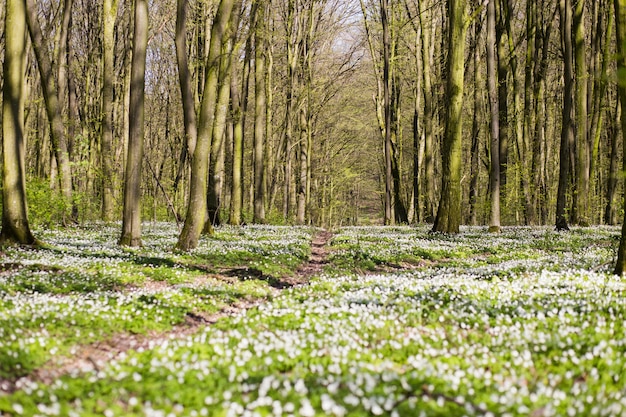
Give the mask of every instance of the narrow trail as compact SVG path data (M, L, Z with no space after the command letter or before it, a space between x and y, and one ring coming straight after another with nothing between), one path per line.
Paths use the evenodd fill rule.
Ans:
M294 281L291 285L299 285L308 283L311 277L322 273L324 266L327 262L328 254L328 245L334 235L330 231L322 230L313 236L311 246L311 254L308 262L301 265L297 270L295 276L291 279Z
M171 329L165 332L150 332L144 335L130 334L117 334L110 338L87 345L75 347L72 351L72 356L65 356L53 358L47 363L30 374L15 380L0 379L0 394L9 394L34 382L50 384L62 376L102 370L109 362L120 358L127 352L133 350L137 351L152 349L166 341L180 339L194 334L207 326L216 323L219 319L237 314L245 310L253 308L267 301L266 299L253 299L251 300L242 300L226 306L216 313L210 314L196 314L192 312L187 313L184 322L176 325ZM311 244L311 254L308 261L302 264L296 271L294 276L281 279L280 289L274 289L274 293L278 294L284 289L299 285L306 285L312 276L320 274L327 262L328 252L327 246L334 235L326 230L322 230L313 236ZM166 284L159 282L147 284L165 288Z

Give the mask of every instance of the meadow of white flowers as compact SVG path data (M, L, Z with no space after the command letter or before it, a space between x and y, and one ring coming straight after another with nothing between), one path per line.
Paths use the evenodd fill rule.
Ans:
M488 235L483 228L464 228L459 236L430 235L426 227L366 227L336 230L326 272L306 285L285 290L258 306L224 318L188 337L165 339L152 349L129 351L103 368L67 376L47 385L23 378L16 392L0 394L0 411L8 415L201 416L616 416L626 415L626 281L611 274L619 233L618 228L587 228L559 234L548 228L508 228L500 235ZM203 290L189 291L195 281L184 282L187 271L181 267L180 284L147 292L136 277L129 281L127 263L140 257L181 261L172 252L171 227L162 224L139 254L102 241L94 247L87 242L97 237L82 236L84 248L62 232L48 238L51 245L69 252L62 260L34 251L7 250L12 263L30 267L6 269L0 276L3 293L0 303L0 359L18 361L27 349L68 352L86 333L99 331L85 322L91 316L98 327L109 321L128 331L138 325L150 328L160 322L172 323L172 312L200 309L212 299L196 297L211 284L223 289L224 283L202 281ZM274 253L301 258L311 229L266 227L224 230L222 239L204 240L196 257L210 251L256 251L270 258ZM55 275L60 282L74 265L89 272L90 284L83 290L45 291L46 275ZM346 266L349 259L360 273L335 272L333 261ZM71 335L57 343L55 320L60 321ZM66 288L77 288L82 273L75 271ZM267 297L270 289L263 285L253 287L259 297ZM18 280L32 282L35 289L27 290ZM102 274L102 261L115 272ZM104 280L104 291L96 291L99 277ZM365 259L371 270L357 264ZM144 314L144 320L135 324L136 316Z

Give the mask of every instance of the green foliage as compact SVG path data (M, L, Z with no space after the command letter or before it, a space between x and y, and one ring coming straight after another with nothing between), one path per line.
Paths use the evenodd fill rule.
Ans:
M58 191L51 189L49 180L34 177L28 179L26 189L29 214L29 220L31 227L48 227L62 223L64 214L67 208L67 203Z

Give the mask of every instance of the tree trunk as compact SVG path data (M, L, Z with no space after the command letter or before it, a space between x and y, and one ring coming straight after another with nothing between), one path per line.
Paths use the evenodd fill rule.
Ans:
M499 117L499 130L498 135L499 141L500 185L503 191L507 184L508 152L510 131L509 126L508 101L508 74L511 69L511 57L507 39L508 35L507 26L510 25L510 14L507 1L498 0L498 23L496 29L498 61L498 95Z
M211 30L211 37L207 62L205 68L205 84L201 104L198 128L198 136L195 150L193 155L190 188L190 194L185 223L176 246L180 250L187 251L197 247L198 241L205 224L207 212L207 192L208 166L216 104L218 92L219 67L222 48L222 40L225 33L234 4L235 0L221 0Z
M27 212L24 157L24 94L26 50L26 13L24 1L19 0L7 0L5 15L5 50L3 70L2 137L3 150L2 189L2 228L0 232L0 244L22 244L33 245L36 241L30 230Z
M207 220L204 229L204 233L213 234L213 226L217 226L221 224L219 212L221 204L221 197L223 184L225 144L226 121L228 114L229 108L231 85L231 68L234 58L238 53L235 49L236 32L239 20L235 18L239 16L238 8L234 6L233 16L234 20L229 26L229 30L234 32L229 38L225 38L223 44L218 85L219 85L212 136L212 140L210 156L209 177L207 201Z
M240 225L242 222L243 196L243 168L244 150L243 141L244 137L243 132L243 121L241 103L242 98L239 89L236 73L236 66L233 65L231 69L231 108L233 128L233 152L231 176L230 205L229 219L228 223L232 225ZM243 94L247 94L244 90Z
M229 223L234 225L243 223L243 215L242 215L244 199L244 157L245 123L248 104L249 93L250 71L252 55L252 37L248 36L246 41L245 52L241 83L241 93L238 92L236 83L237 79L233 72L231 83L233 85L231 94L232 96L231 106L232 106L234 130L233 147L233 156L231 186L231 202ZM251 11L250 21L254 22L254 16ZM236 70L236 66L232 67L234 73Z
M392 119L391 96L390 92L391 88L390 49L389 6L389 0L380 0L380 5L381 19L383 34L383 95L384 117L384 140L385 182L385 197L384 201L385 207L385 216L384 221L386 225L394 224L394 217L392 203L393 182L392 171L392 154L391 123Z
M484 108L483 100L484 88L484 81L480 75L480 69L481 51L479 47L474 47L473 66L473 82L474 86L473 97L473 115L471 136L470 161L469 208L470 212L469 217L470 224L474 225L478 225L478 198L479 194L478 185L478 181L480 172L479 161L479 147L482 122L480 118ZM474 43L478 44L482 30L482 19L477 18L474 22Z
M526 9L526 48L524 76L524 97L523 120L523 136L526 141L531 141L532 117L532 100L533 96L532 92L533 80L533 60L535 57L537 34L537 4L533 1L528 1ZM525 214L526 224L533 225L537 224L536 207L536 203L532 196L536 191L537 183L533 187L526 187L525 194L526 198L525 205ZM523 170L522 175L526 182L533 176L535 156L533 145L530 171Z
M626 0L615 0L616 32L618 55L617 62L619 79L618 86L619 99L621 103L621 118L622 140L624 156L623 160L624 165L622 169L626 169L626 75ZM621 237L618 252L618 257L614 273L617 275L623 276L626 272L626 217L623 222ZM626 211L626 194L624 197L624 208Z
M113 146L114 128L113 124L114 76L114 61L115 43L114 34L118 5L118 0L104 0L103 4L102 67L102 105L101 158L102 180L103 181L102 196L102 216L104 221L112 221L114 216L114 169Z
M612 225L616 224L616 210L615 203L618 180L618 148L619 140L618 136L620 131L619 128L621 121L621 107L618 99L617 107L614 119L607 133L610 141L610 159L606 195L606 204L604 218L605 224Z
M265 130L266 94L265 86L266 43L266 2L263 0L257 0L258 4L256 12L255 27L255 109L254 132L253 144L254 148L254 214L253 219L254 223L265 223L265 204L266 200L265 189L265 161L264 157L265 143L266 138L264 138Z
M37 15L37 5L31 0L26 0L26 18L33 47L39 68L41 84L50 128L50 134L56 158L59 175L58 179L64 201L64 222L72 217L72 179L70 162L62 115L62 110L59 104L59 93L50 57L43 36Z
M589 197L590 189L590 177L591 147L588 140L587 105L588 96L587 91L587 84L588 80L586 60L585 33L584 25L585 13L585 0L577 0L573 17L574 45L575 80L575 108L576 122L575 127L577 156L576 175L576 185L574 193L576 203L575 212L576 221L579 225L588 226L590 219Z
M423 73L424 121L423 125L424 131L424 194L425 198L424 205L424 222L433 224L435 216L435 202L434 183L435 179L434 162L434 134L433 123L435 116L435 107L433 104L433 94L431 76L430 38L431 34L430 26L424 22L429 22L430 9L422 9L421 1L418 0L419 15L422 38L422 44L421 53L424 69Z
M464 81L465 24L464 18L465 8L465 0L448 0L449 25L448 44L447 81L447 112L445 133L442 151L442 187L441 196L436 218L432 230L433 232L458 233L461 221L461 201L462 141L462 116Z
M491 194L490 201L491 203L489 232L500 233L500 166L499 113L496 66L496 15L495 0L489 0L487 7L487 40L486 44L487 52L487 80L490 109L491 164L490 175L490 190Z
M124 187L124 203L123 208L122 231L119 244L126 246L141 246L141 179L143 155L144 129L144 109L145 93L144 95L147 44L148 40L148 7L147 0L135 0L135 13L132 56L130 102L129 114L130 118L128 149L126 163Z
M175 38L176 54L182 105L183 109L183 118L187 152L189 156L194 154L197 138L197 125L195 108L195 104L188 62L187 51L187 32L186 30L187 0L177 0L177 7L176 30Z
M564 76L563 105L562 119L561 142L559 157L560 162L556 212L556 228L558 231L569 230L566 215L566 197L570 176L570 154L574 138L572 114L573 100L573 83L574 79L573 70L572 29L572 12L570 0L560 0L560 4L559 8L561 19L561 37L564 50Z

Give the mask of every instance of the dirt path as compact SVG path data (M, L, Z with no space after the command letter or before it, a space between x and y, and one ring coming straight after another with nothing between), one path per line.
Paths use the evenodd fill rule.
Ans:
M308 262L304 263L298 268L294 277L289 280L292 285L300 285L308 283L310 278L315 275L322 274L324 265L327 263L328 251L328 245L334 234L325 230L321 230L312 238L311 249L311 254Z
M13 392L23 387L33 381L50 384L63 375L77 374L102 369L111 361L119 358L129 350L149 350L167 340L180 339L191 335L227 316L231 316L259 305L267 300L261 299L243 300L225 307L217 313L206 315L188 313L184 322L175 326L167 332L153 332L145 335L125 334L119 334L109 339L87 345L75 347L72 356L58 357L54 358L28 376L15 380L5 380L0 378L0 394ZM327 246L333 235L324 230L313 236L311 246L311 255L308 262L301 265L294 276L281 279L281 288L288 288L298 285L306 285L311 277L322 272L327 261L328 251ZM168 287L161 282L152 284L161 287ZM275 289L277 294L282 290Z

